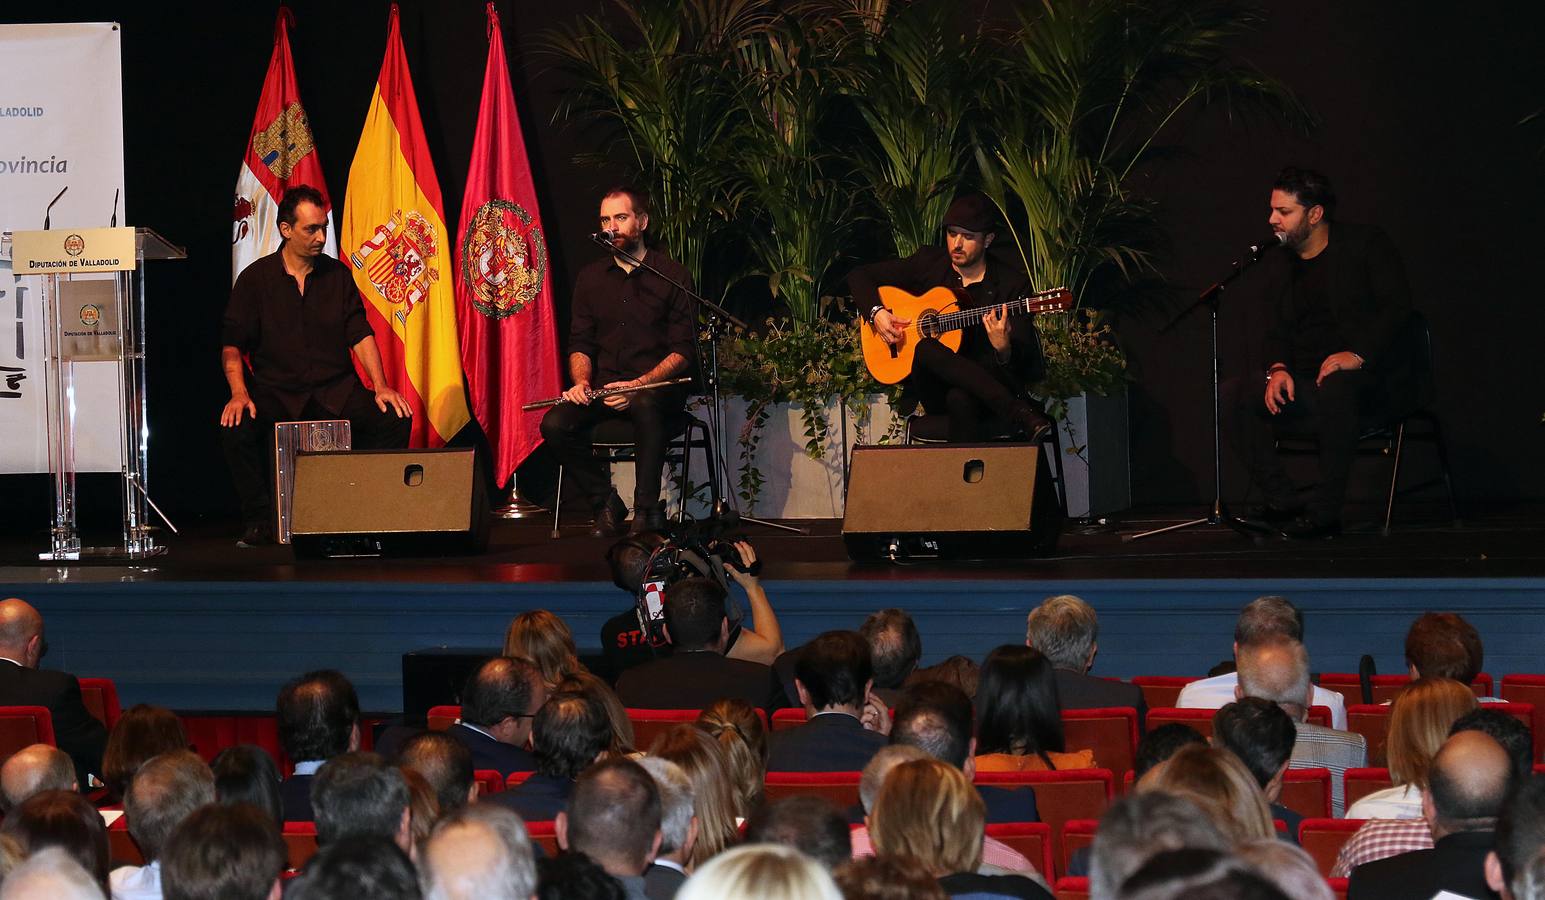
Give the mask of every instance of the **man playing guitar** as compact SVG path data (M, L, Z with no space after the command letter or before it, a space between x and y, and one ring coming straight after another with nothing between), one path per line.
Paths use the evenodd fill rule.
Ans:
M990 201L979 192L954 199L944 216L945 247L924 246L906 259L880 261L856 268L847 278L855 303L871 329L889 345L899 346L911 321L892 314L880 301L879 286L885 285L916 293L943 286L954 289L961 308L983 310L982 329L966 329L958 354L931 337L918 340L907 386L929 413L948 413L950 442L970 442L985 439L990 422L1006 423L1026 440L1037 441L1052 428L1052 420L1024 398L1024 387L1044 375L1044 360L1033 318L1012 322L1003 304L1023 293L1029 284L1026 274L1013 265L989 259L987 251L996 238L997 219Z

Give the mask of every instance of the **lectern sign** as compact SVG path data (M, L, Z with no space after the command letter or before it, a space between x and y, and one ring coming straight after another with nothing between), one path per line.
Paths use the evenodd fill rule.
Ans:
M135 235L132 227L121 228L59 229L44 231L16 231L13 235L13 266L16 275L65 274L134 270L135 266Z

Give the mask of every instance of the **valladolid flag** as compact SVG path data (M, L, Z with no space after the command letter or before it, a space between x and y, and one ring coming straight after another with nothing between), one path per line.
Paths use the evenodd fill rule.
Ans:
M456 244L455 283L462 359L475 414L493 447L495 476L502 484L541 441L540 426L543 411L521 412L521 404L555 396L560 392L555 325L546 246L531 173L509 78L495 3L487 3L489 47L476 134L460 218L462 232Z
M390 386L404 395L413 411L411 447L444 446L470 418L464 393L443 201L425 137L401 39L398 6L392 3L384 62L349 174L342 224L342 247L364 300Z
M233 219L232 282L249 263L278 249L281 240L278 228L277 207L286 189L303 183L317 189L323 197L329 225L325 253L336 256L337 250L332 223L332 207L305 112L300 102L287 29L293 22L289 9L281 6L275 25L273 49L236 186Z

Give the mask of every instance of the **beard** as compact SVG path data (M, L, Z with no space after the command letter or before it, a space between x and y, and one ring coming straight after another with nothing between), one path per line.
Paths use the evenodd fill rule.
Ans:
M1312 227L1305 217L1296 228L1282 232L1281 242L1287 248L1295 251L1301 249L1307 241L1312 231Z

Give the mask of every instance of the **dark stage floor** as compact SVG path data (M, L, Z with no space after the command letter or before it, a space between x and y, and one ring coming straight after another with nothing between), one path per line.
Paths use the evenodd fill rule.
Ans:
M903 565L852 562L846 556L837 519L797 521L809 534L795 535L747 525L743 529L766 562L765 578L814 580L847 579L983 578L987 579L1258 578L1524 577L1545 575L1545 509L1515 507L1475 513L1461 525L1438 521L1439 510L1412 509L1387 538L1373 524L1352 525L1341 539L1317 542L1251 541L1225 528L1201 527L1128 543L1121 536L1176 522L1197 514L1193 508L1141 509L1112 517L1107 525L1080 529L1070 523L1053 558L990 561L918 561ZM582 524L565 530L563 538L551 540L546 518L531 521L495 521L489 550L482 555L432 558L296 560L288 548L234 549L235 523L196 523L167 538L171 553L142 565L91 563L68 566L71 578L93 582L133 573L135 580L228 581L572 582L608 580L602 557L609 542L588 537ZM41 532L0 535L0 582L57 581L62 567L38 565L35 555L44 540Z

